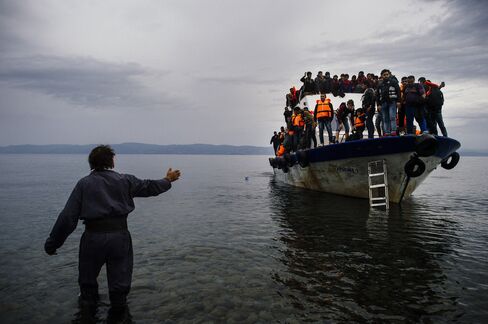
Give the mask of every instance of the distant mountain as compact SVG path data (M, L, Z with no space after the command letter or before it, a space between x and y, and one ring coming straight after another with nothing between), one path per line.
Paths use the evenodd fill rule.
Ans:
M115 144L111 145L117 154L200 154L223 155L273 155L273 149L270 147L244 146L222 145L200 144L178 145L163 145L136 143L123 143L121 144ZM80 145L58 144L52 144L50 145L20 145L0 146L0 154L88 154L97 144Z

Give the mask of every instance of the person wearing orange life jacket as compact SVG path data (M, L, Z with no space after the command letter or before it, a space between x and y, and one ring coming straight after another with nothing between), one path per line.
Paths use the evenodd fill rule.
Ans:
M305 122L301 110L298 106L294 108L294 113L292 116L291 122L293 131L292 150L295 151L298 149L298 145L303 134Z
M319 135L320 145L323 146L324 144L324 127L326 128L328 133L329 139L329 143L334 143L335 139L332 133L332 128L331 123L333 119L334 113L333 106L329 99L327 98L325 94L321 94L320 100L317 100L314 112L314 120L318 123L319 129Z
M365 128L365 125L366 115L363 109L362 108L358 108L355 113L354 120L354 124L353 128L355 131L356 135L358 139L362 139L363 137L363 132Z

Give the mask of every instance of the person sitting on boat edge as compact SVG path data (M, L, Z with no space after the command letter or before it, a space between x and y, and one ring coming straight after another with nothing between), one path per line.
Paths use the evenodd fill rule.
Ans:
M172 187L171 183L179 179L181 171L169 169L164 178L156 180L141 180L132 175L113 172L115 151L108 145L101 145L96 147L90 152L88 160L90 165L91 173L79 180L72 192L64 208L59 215L44 245L45 252L50 255L54 255L77 226L79 219L84 220L85 230L81 238L79 252L79 274L78 281L80 288L80 304L87 307L89 312L96 310L96 303L98 299L98 287L97 278L103 265L106 264L110 301L112 309L126 309L127 296L131 287L133 264L133 254L131 237L127 227L127 217L135 208L133 198L138 197L156 196L168 190Z
M326 98L326 94L321 94L320 100L316 100L316 105L314 111L314 120L318 123L319 129L319 135L320 145L323 146L324 144L324 127L326 128L328 133L329 139L329 144L336 142L332 133L332 128L331 123L333 119L334 113L333 106L330 99Z
M299 95L297 92L296 88L293 86L294 87L290 88L290 92L287 94L286 95L286 106L289 107L293 107L297 105L299 101L298 97Z
M305 75L299 80L304 83L303 84L301 90L301 94L299 100L307 95L312 95L317 93L317 86L314 79L312 79L312 72L307 72L303 74Z

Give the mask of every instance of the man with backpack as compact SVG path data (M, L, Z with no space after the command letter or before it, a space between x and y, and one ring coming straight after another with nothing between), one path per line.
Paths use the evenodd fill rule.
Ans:
M427 131L427 126L424 113L425 92L423 86L418 83L415 83L415 77L412 75L410 75L407 80L407 84L404 88L403 97L402 95L405 105L405 111L407 124L406 129L407 134L414 134L413 127L413 119L415 119L419 125L421 132Z

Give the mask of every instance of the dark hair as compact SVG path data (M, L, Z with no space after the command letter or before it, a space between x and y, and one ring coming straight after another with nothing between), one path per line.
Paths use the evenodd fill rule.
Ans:
M99 145L92 150L89 155L88 160L91 170L99 171L114 168L114 163L113 159L115 155L114 150L108 145Z
M354 105L354 101L351 99L350 98L347 102L347 104Z
M385 72L392 73L387 69L383 69L380 74L381 75L385 73Z
M409 74L408 79L412 79L415 80L415 76L411 75L410 76Z

